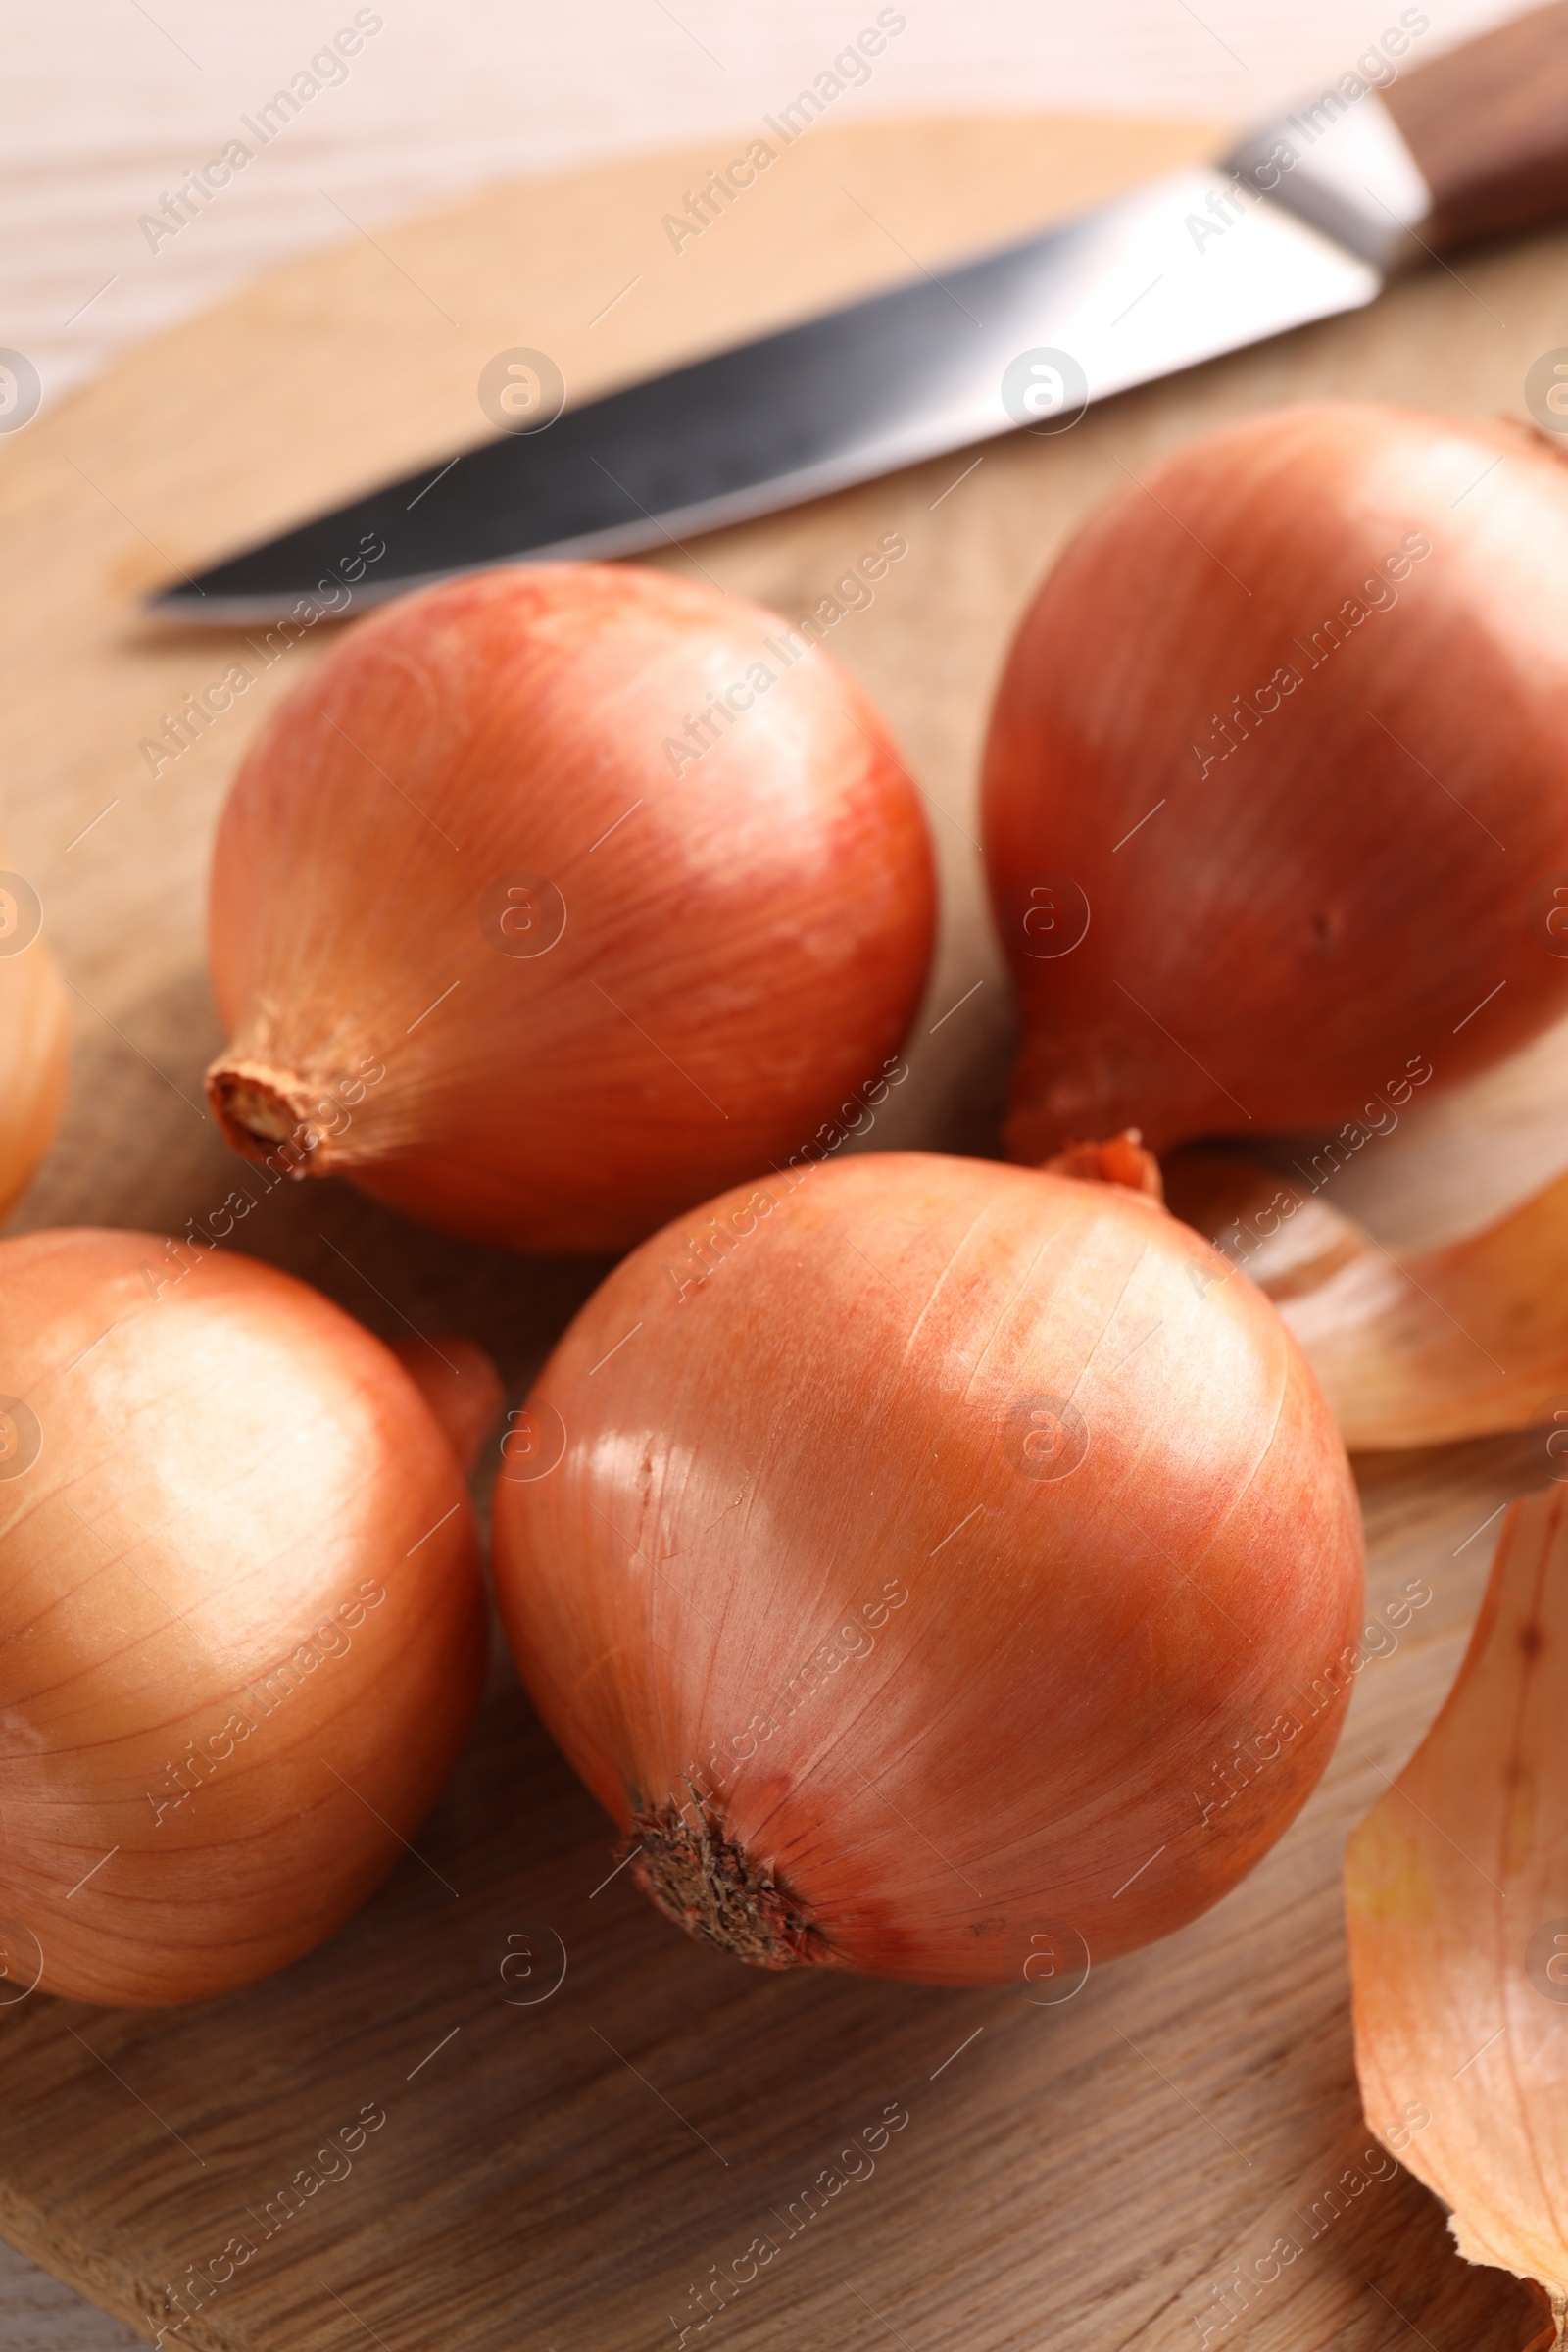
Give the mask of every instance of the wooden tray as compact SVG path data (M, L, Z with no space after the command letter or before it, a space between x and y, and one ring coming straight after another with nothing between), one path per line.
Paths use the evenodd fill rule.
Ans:
M180 2013L105 2012L37 1996L0 2011L0 2230L145 2335L194 2347L627 2352L663 2344L1032 2347L1211 2345L1517 2347L1528 2333L1524 2290L1452 2255L1438 2205L1404 2174L1369 2174L1351 2069L1338 1875L1345 1835L1418 1739L1456 1668L1502 1501L1546 1475L1527 1438L1366 1464L1373 1613L1416 1579L1429 1594L1362 1679L1339 1754L1300 1821L1246 1886L1180 1936L1093 1976L1072 2003L751 1973L681 1938L611 1868L611 1832L536 1727L502 1657L474 1744L435 1816L375 1901L325 1950L246 1994ZM202 874L226 782L250 730L324 647L325 627L293 647L203 740L153 774L140 743L234 657L235 639L144 629L137 590L482 433L474 382L494 351L523 343L554 354L577 396L957 255L1214 146L1201 126L1015 120L813 130L680 254L661 224L727 147L520 187L310 260L142 351L0 451L11 614L1 645L10 859L34 879L80 1005L75 1088L62 1138L16 1222L133 1224L178 1233L223 1200L232 1167L201 1106L200 1072L217 1037L200 964ZM1354 393L1477 414L1518 406L1529 362L1568 340L1567 243L1550 237L1419 275L1373 309L1112 403L1057 441L1015 437L669 555L795 615L890 528L910 553L829 641L890 713L930 806L948 894L943 951L887 1141L993 1151L1010 1018L979 898L972 784L987 700L1014 619L1067 530L1161 449L1222 418L1298 395ZM517 1390L601 1269L507 1258L417 1232L343 1189L280 1191L246 1226L247 1247L317 1281L376 1328L465 1328L493 1348ZM1346 1175L1342 1200L1391 1234L1431 1241L1561 1163L1568 1032L1427 1111ZM766 2235L779 2249L706 2328L694 2293ZM1234 2272L1289 2230L1308 2242L1269 2285L1238 2290ZM255 2249L207 2295L176 2299L193 2267L221 2273L230 2239ZM498 1971L508 1936L529 1937L535 1975L509 1986ZM867 2166L840 2154L887 2115L903 2118ZM359 2117L383 2117L341 2158L320 2153Z

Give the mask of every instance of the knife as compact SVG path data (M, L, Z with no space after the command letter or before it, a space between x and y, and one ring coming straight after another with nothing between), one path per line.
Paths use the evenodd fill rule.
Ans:
M1045 233L564 411L564 386L546 354L497 354L480 385L502 434L435 470L409 476L155 593L147 609L181 623L247 624L288 616L302 601L340 613L467 569L508 562L622 557L798 503L1016 429L1046 434L1068 430L1091 402L1374 299L1392 272L1478 239L1525 229L1568 213L1568 0L1558 0L1426 63L1411 64L1431 22L1414 6L1343 76L1206 169L1177 171Z

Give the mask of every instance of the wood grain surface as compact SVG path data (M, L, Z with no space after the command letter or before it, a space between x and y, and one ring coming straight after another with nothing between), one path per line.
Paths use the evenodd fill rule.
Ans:
M1341 1750L1298 1823L1248 1883L1180 1936L1091 1977L1071 2002L751 1973L681 1938L612 1867L612 1833L536 1727L499 1652L479 1732L446 1798L377 1898L323 1951L246 1994L180 2013L103 2012L36 1996L0 2009L0 2230L146 2336L224 2352L290 2347L627 2352L661 2344L975 2346L1395 2346L1415 2332L1438 2352L1522 2346L1532 2318L1524 2290L1452 2255L1438 2205L1403 2173L1372 2179L1353 2086L1338 1873L1346 1835L1424 1731L1458 1662L1502 1501L1547 1475L1529 1436L1365 1464L1373 1614L1414 1583L1429 1593L1363 1670ZM576 397L1045 219L1212 144L1199 126L1027 120L814 130L696 244L661 250L661 217L702 158L663 158L517 189L312 260L132 357L0 452L0 509L17 595L1 651L11 858L36 885L79 1011L75 1085L62 1137L15 1223L205 1224L241 1174L201 1109L200 1072L217 1037L199 959L202 874L227 776L258 721L323 648L324 626L273 663L219 725L153 777L138 744L236 656L238 638L152 632L134 613L141 587L480 435L474 381L494 351L522 343L553 353ZM948 898L943 947L899 1108L874 1140L992 1151L1010 1037L1006 998L981 910L972 793L986 702L1018 610L1074 521L1177 440L1222 418L1305 393L1372 395L1475 414L1517 408L1530 362L1568 339L1561 236L1434 269L1366 312L1115 402L1055 441L1020 437L695 544L664 559L798 614L891 528L910 554L828 640L888 711L930 808ZM508 1258L417 1232L341 1187L276 1193L244 1225L246 1247L316 1281L383 1333L460 1327L492 1346L517 1391L600 1269ZM1560 1031L1464 1096L1438 1101L1346 1174L1344 1200L1389 1234L1432 1238L1515 1196L1563 1158L1568 1044ZM1306 2251L1267 2286L1237 2290L1294 2208L1324 2217ZM778 2249L704 2328L697 2293L761 2238ZM509 1936L526 1938L532 1976L500 1975Z

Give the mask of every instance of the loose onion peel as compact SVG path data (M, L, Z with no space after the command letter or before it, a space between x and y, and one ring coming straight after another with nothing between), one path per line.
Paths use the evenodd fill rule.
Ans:
M1353 1451L1414 1447L1568 1419L1568 1173L1493 1224L1443 1248L1401 1258L1375 1243L1361 1227L1290 1178L1245 1159L1183 1152L1163 1163L1172 1210L1199 1229L1274 1300L1311 1364L1348 1446Z
M1450 2206L1450 2228L1462 2255L1537 2282L1550 2298L1558 2346L1568 2339L1568 1489L1557 1486L1510 1508L1476 1629L1452 1691L1422 1746L1352 1835L1346 1861L1346 1887L1358 2068L1365 2114L1383 2137L1386 2118L1401 2118L1399 2159Z

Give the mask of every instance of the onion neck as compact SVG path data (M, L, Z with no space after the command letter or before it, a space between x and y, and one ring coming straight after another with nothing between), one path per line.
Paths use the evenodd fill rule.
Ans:
M638 1855L634 1874L655 1905L696 1939L705 1940L755 1966L779 1971L820 1958L820 1938L798 1902L769 1868L751 1857L740 1842L728 1837L723 1816L709 1802L694 1798L681 1807L671 1799L659 1807L638 1806L633 1815L627 1851Z
M1078 1180L1118 1186L1158 1205L1164 1205L1164 1190L1159 1161L1145 1148L1138 1128L1132 1126L1102 1142L1071 1142L1042 1163L1043 1171Z
M278 1167L295 1179L331 1172L341 1155L332 1151L331 1139L318 1127L312 1115L319 1100L297 1075L262 1061L226 1055L214 1062L206 1073L206 1095L226 1140L234 1150L253 1161Z

